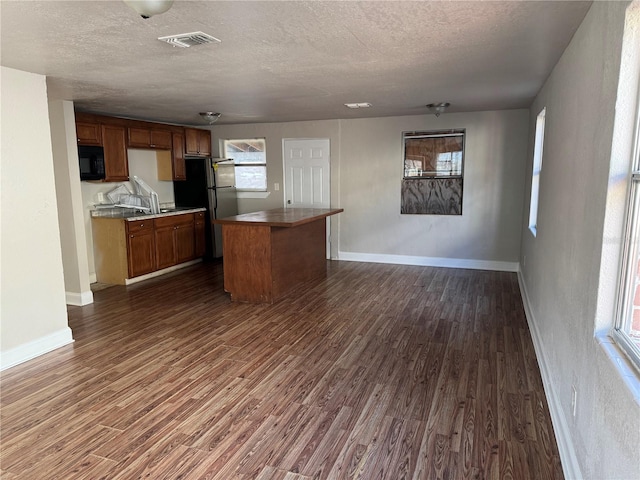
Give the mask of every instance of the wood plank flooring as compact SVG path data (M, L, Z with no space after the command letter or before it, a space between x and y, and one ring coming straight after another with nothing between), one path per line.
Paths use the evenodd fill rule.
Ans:
M1 479L214 479L218 480L401 479L495 479L540 480L564 478L515 273L328 261L328 278L307 284L273 305L232 304L222 289L222 264L203 264L131 286L116 286L96 291L94 305L68 308L75 343L3 372L1 380Z

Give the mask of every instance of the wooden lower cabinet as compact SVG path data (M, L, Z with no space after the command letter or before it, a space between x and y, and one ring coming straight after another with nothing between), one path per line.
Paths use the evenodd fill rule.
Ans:
M195 250L194 254L196 258L204 256L206 253L206 248L205 231L206 227L205 216L205 212L197 212L193 215L195 216L195 221L194 225L195 229L195 244L194 246Z
M155 238L154 234L153 221L150 220L146 221L126 222L127 228L127 243L128 273L131 278L156 271L155 250Z
M93 217L92 222L95 266L97 281L101 283L118 284L127 284L130 279L199 258L204 255L204 212L197 212L131 221L119 218L101 217ZM202 227L196 227L196 218L202 219Z
M176 227L175 233L176 263L181 263L189 260L195 258L195 236L194 238L195 230L194 224L193 222L187 225L180 225Z
M158 218L154 220L156 248L156 260L158 269L165 268L194 258L195 247L194 228L194 214L184 214L167 217Z

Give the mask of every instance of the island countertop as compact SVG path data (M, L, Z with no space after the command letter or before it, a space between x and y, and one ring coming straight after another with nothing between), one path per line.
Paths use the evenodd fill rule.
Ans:
M241 224L257 224L276 227L294 227L318 220L320 218L326 217L345 211L341 209L294 208L279 208L270 210L254 212L213 220L213 223L224 225Z

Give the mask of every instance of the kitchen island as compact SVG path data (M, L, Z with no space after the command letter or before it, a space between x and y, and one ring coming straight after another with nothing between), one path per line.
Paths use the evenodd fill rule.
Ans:
M214 223L222 225L223 250L224 290L231 294L231 301L258 303L271 303L285 295L300 284L326 275L326 217L340 213L343 209L282 208L272 210L255 212L214 220Z

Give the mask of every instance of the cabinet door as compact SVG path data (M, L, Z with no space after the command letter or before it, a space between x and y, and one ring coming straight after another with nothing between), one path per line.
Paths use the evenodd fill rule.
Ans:
M193 259L195 256L194 229L194 223L186 224L176 226L175 230L176 262L177 264Z
M197 129L185 128L185 153L191 155L199 155L199 130Z
M186 180L186 170L184 156L184 136L178 133L174 133L172 140L173 144L172 153L172 168L173 180Z
M76 125L76 129L77 141L79 145L90 145L101 146L102 142L101 129L99 124L95 123L96 124L79 122Z
M146 128L132 127L128 127L128 147L138 148L171 149L171 132L167 130L159 130Z
M172 135L170 131L164 130L153 130L153 128L150 132L150 148L163 149L170 150L172 147Z
M211 146L211 132L207 130L189 128L185 128L185 153L189 155L210 156L212 151Z
M174 226L167 226L165 227L156 227L155 232L156 256L157 269L167 268L176 264L175 256L174 235Z
M195 250L194 255L196 258L204 256L206 252L205 231L205 225L204 212L197 212L195 215L195 227L194 231L195 239L194 237Z
M127 129L128 135L128 146L136 148L149 148L151 141L151 133L149 129L141 128L130 127Z
M152 221L141 221L139 222L128 222L127 229L127 246L128 268L129 278L131 278L155 271L155 241Z
M199 130L199 153L204 156L211 156L211 132L208 130Z
M124 127L109 125L102 125L102 136L104 149L105 165L105 181L125 181L129 180L128 162L126 147L126 133Z

